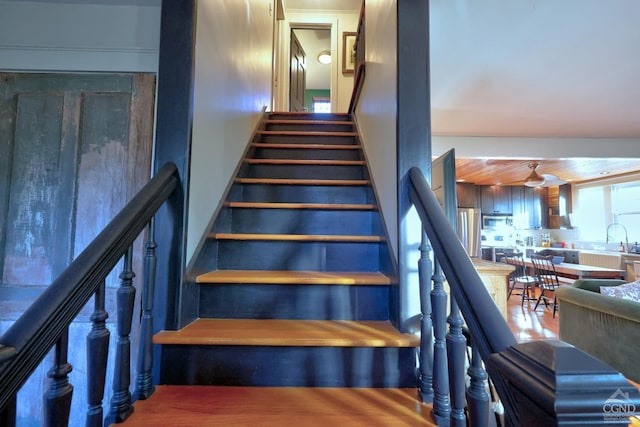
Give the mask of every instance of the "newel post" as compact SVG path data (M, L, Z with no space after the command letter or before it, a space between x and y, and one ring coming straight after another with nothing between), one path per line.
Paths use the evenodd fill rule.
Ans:
M509 425L556 425L560 426L629 424L629 416L635 415L640 407L640 392L627 381L622 374L599 360L569 344L561 341L550 340L517 344L491 356L488 361L488 369L492 376L498 375L510 386L509 401L504 403Z

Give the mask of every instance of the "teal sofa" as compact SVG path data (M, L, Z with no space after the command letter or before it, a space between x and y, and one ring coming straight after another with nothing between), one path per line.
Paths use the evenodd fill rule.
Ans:
M618 370L630 380L640 383L640 364L638 360L640 353L640 303L632 301L600 294L600 286L617 286L626 282L620 280L598 279L579 279L571 286L557 288L556 294L559 305L559 327L560 339L594 356Z

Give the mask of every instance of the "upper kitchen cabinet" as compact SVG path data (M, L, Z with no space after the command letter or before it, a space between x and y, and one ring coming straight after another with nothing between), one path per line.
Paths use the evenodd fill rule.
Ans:
M463 208L480 208L478 193L478 187L471 183L457 183L456 186L457 191L457 195L458 207Z
M564 184L564 185L549 187L548 194L548 227L556 229L561 228L571 228L569 219L569 215L572 211L571 184Z
M481 210L483 214L512 214L512 190L510 186L481 186L480 194L481 202Z
M547 195L548 189L543 187L536 187L536 188L520 186L514 186L512 189L512 201L514 222L514 226L519 229L536 229L547 228Z

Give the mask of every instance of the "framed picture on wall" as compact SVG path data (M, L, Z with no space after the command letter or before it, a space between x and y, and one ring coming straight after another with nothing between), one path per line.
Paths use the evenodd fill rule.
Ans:
M356 59L355 50L355 45L356 37L357 33L353 32L343 32L342 39L342 48L343 46L342 55L342 74L353 74L355 69L355 63Z

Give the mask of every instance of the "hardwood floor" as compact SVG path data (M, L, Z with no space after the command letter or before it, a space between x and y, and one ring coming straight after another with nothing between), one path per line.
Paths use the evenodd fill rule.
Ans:
M551 306L545 308L542 302L534 312L535 300L525 301L521 307L521 296L514 293L508 301L507 306L508 314L507 321L518 342L522 342L533 341L543 339L559 339L559 334L558 313L554 319Z

